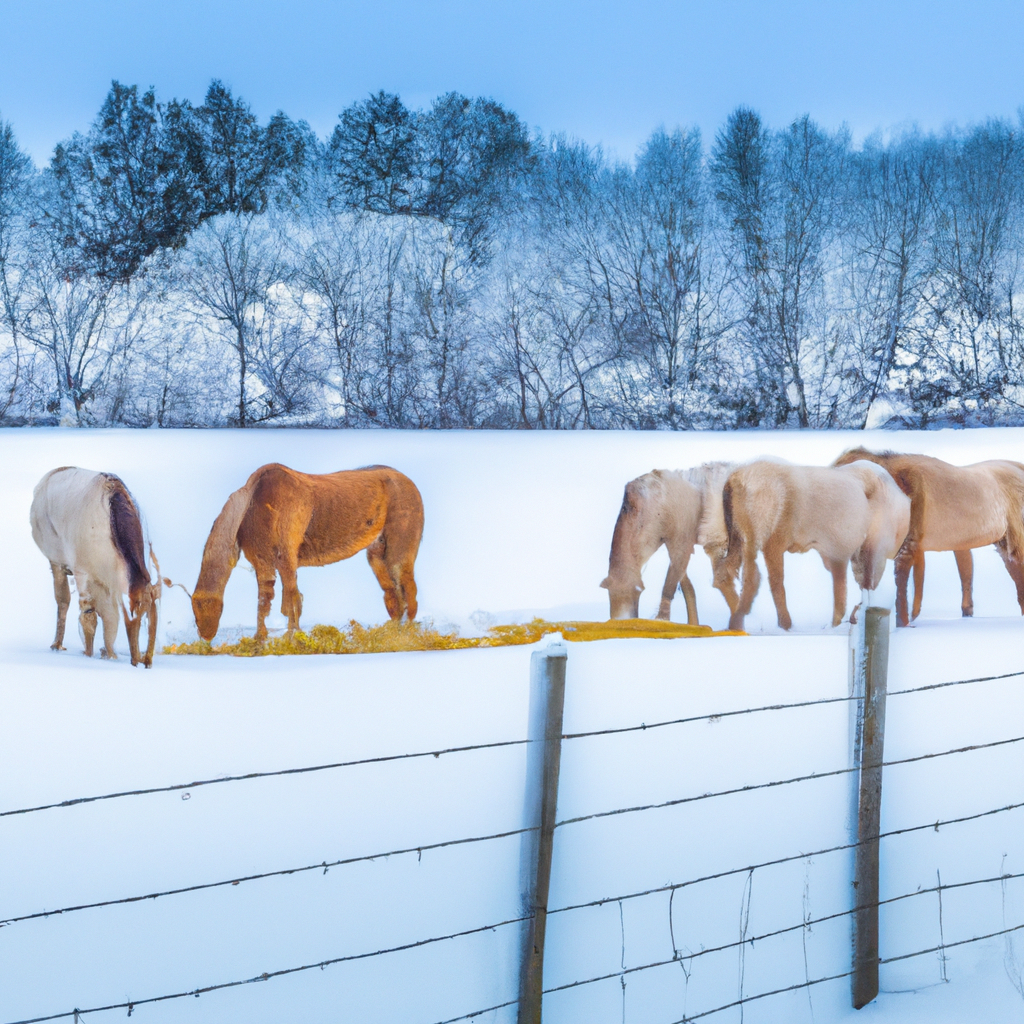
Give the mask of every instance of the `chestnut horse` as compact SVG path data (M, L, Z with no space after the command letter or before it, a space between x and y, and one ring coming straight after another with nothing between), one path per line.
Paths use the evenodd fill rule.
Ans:
M868 461L855 462L842 468L797 466L761 459L731 472L723 488L723 515L729 538L728 552L716 571L715 585L723 592L731 611L729 629L741 629L761 583L755 556L762 550L780 627L789 630L792 624L786 603L783 575L784 554L817 550L833 578L834 604L832 625L837 627L845 615L848 567L852 561L855 579L863 590L873 590L880 580L886 559L895 557L907 533L910 517L910 502L886 471ZM735 579L742 565L742 593L736 596Z
M643 591L642 570L654 552L664 544L671 558L656 618L669 621L671 604L677 588L681 587L686 604L688 624L699 624L695 593L686 571L695 543L701 543L714 562L717 551L722 558L727 547L727 535L707 526L708 520L721 520L721 488L733 465L726 463L709 463L687 471L655 470L631 481L626 485L612 540L608 575L600 585L609 591L610 619L637 618L639 613L639 595Z
M920 614L924 577L924 552L929 551L954 551L961 580L963 616L973 615L973 566L971 549L994 543L1016 587L1019 606L1024 614L1024 465L1008 460L992 460L959 467L929 456L869 451L859 446L843 453L833 465L840 466L856 460L868 460L886 468L912 503L909 531L895 562L897 625L906 626ZM908 584L911 568L914 574L914 598L912 615L908 614Z
M241 550L255 570L259 589L256 638L267 638L265 621L272 602L277 573L282 579L282 613L287 616L289 634L298 628L303 598L297 587L298 566L322 566L346 559L365 548L370 565L384 593L385 606L391 619L414 618L418 609L413 569L423 530L423 505L418 489L407 477L390 467L376 466L321 475L305 474L276 463L257 468L243 487L231 494L213 525L204 550L200 574L191 600L200 637L210 641L216 635L223 607L223 592Z
M119 618L123 615L133 667L141 661L148 669L152 664L157 632L157 600L161 594L160 581L153 583L145 563L143 532L138 507L122 481L116 475L63 466L46 474L35 488L30 514L33 539L50 562L58 610L56 633L51 650L62 651L70 596L68 576L75 577L86 656L92 657L98 617L102 622L104 645L100 656L113 659ZM139 637L142 616L148 616L148 645L145 655L140 658ZM123 606L123 595L128 593L129 608Z

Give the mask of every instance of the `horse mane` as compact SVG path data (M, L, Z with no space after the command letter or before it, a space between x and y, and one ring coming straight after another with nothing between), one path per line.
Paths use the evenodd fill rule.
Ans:
M726 540L725 547L727 555L733 549L733 545L739 541L739 535L734 526L732 484L727 480L723 486L722 497L722 511Z
M204 549L202 560L203 576L209 570L219 570L218 575L223 574L224 581L237 563L239 555L238 531L245 514L248 509L255 480L251 477L244 486L231 494L213 524Z
M646 493L647 478L652 474L645 474L625 484L621 507L614 527L609 558L609 573L602 585L606 585L623 570L623 566L627 556L626 548L633 531L628 524L636 517L640 510L640 505Z
M104 473L106 491L108 496L111 536L115 547L123 559L127 569L130 598L137 601L140 590L151 583L151 577L146 567L142 525L136 504L121 479L115 475Z
M207 593L222 595L231 572L237 563L239 555L238 531L251 502L252 494L261 477L268 471L281 469L289 472L286 467L275 463L263 466L252 473L244 485L230 495L214 522L204 548L200 572L194 594Z
M901 457L901 453L890 450L886 450L874 451L862 445L857 445L843 451L837 459L835 464L842 458L855 454L862 454L875 457L884 458L896 458Z

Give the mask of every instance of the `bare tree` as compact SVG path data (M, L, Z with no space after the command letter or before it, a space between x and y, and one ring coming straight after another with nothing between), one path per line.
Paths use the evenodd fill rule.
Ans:
M19 149L10 125L0 119L0 338L5 339L0 354L0 422L6 416L24 389L28 357L21 336L25 282L23 270L25 218L33 172L30 158Z
M928 140L912 134L885 145L871 138L853 159L842 225L846 244L841 263L843 297L838 300L855 355L854 385L850 395L850 425L865 427L872 405L892 388L902 386L892 378L902 360L904 366L915 359L917 333L924 297L929 291L933 265L931 246L937 166L936 147Z
M187 266L182 276L182 290L194 308L199 322L231 348L237 358L236 415L233 421L241 428L292 412L297 404L294 375L300 352L296 347L300 334L282 307L287 305L289 272L283 234L273 217L229 214L209 221L192 236L186 251Z

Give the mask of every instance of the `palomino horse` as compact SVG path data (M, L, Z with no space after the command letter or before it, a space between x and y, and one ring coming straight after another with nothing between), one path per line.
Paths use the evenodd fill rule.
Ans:
M1015 585L1019 604L1024 614L1024 464L1006 460L992 460L961 467L928 456L869 451L859 446L842 454L833 465L840 466L858 460L868 460L886 468L912 503L908 534L895 561L897 625L905 626L920 614L924 576L924 552L953 550L961 579L963 616L973 615L972 581L973 569L971 549L994 543ZM908 614L908 579L913 568L915 589L912 616Z
M669 621L671 603L678 586L683 590L689 624L696 625L698 621L695 593L686 571L695 543L701 543L715 562L715 551L723 556L728 543L724 528L719 531L706 527L707 520L721 520L721 488L733 465L726 463L709 463L687 471L655 470L631 481L626 485L621 508L613 533L608 575L601 585L609 591L611 619L636 618L639 613L639 596L644 588L641 575L643 567L663 543L671 557L657 618ZM718 513L709 517L709 510Z
M906 535L910 518L910 502L887 473L871 462L855 462L842 468L794 466L764 459L736 468L723 487L723 514L729 537L728 553L716 572L715 584L724 594L731 610L730 629L741 629L761 583L756 561L758 550L763 552L780 627L789 630L792 624L786 603L783 575L784 552L803 553L815 548L833 577L834 605L832 625L837 627L845 615L847 592L847 568L852 560L855 578L863 591L877 587L887 558L894 558ZM736 596L735 579L742 565L742 593Z
M366 548L369 563L384 593L385 604L391 619L414 618L418 607L413 569L423 530L423 508L420 494L411 480L390 467L376 466L321 475L305 474L276 463L257 468L243 487L233 493L215 521L204 550L200 575L191 601L200 637L210 641L216 635L223 607L223 592L241 550L255 569L259 589L256 638L267 638L265 621L273 599L276 573L282 579L282 613L287 616L289 634L298 628L303 600L297 586L298 566L322 566L343 560Z
M62 651L70 593L67 576L75 576L86 655L92 657L98 616L103 625L103 658L116 659L114 649L119 617L123 614L133 667L141 661L148 669L152 664L157 632L157 601L161 592L158 567L156 584L152 581L145 564L142 527L138 507L118 476L65 466L47 473L35 488L30 514L33 539L50 562L58 611L53 650ZM140 658L139 637L142 615L148 616L148 645L145 655ZM123 606L123 595L128 593L129 608Z

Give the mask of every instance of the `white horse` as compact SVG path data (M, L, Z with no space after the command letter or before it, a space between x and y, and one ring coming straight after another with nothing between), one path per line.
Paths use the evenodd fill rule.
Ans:
M74 576L79 597L80 617L87 656L92 656L98 617L102 621L104 645L100 656L113 659L119 616L124 617L133 666L141 662L151 668L156 639L157 603L160 593L159 568L155 584L146 568L142 527L138 508L122 481L116 475L65 466L47 473L35 488L30 514L33 538L50 562L58 608L56 635L50 649L62 651L70 593L67 576ZM148 647L144 657L139 654L139 637L142 615L149 617ZM123 595L128 594L129 606L124 606Z
M733 464L717 462L704 464L686 471L654 470L626 484L621 509L613 532L608 575L600 585L609 591L610 619L638 618L639 596L643 589L642 569L662 543L666 546L670 559L657 618L667 621L677 587L681 588L686 602L688 624L699 624L694 588L686 571L695 544L700 543L715 565L724 557L728 548L728 538L722 513L722 488Z

